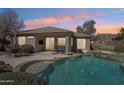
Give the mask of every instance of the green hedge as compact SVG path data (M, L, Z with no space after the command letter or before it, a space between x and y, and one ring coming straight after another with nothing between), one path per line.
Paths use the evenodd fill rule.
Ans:
M43 85L47 84L47 81L42 79L41 77L35 76L32 74L27 73L23 72L9 72L5 73L0 73L0 85Z
M118 45L115 47L115 51L118 52L124 52L124 45Z

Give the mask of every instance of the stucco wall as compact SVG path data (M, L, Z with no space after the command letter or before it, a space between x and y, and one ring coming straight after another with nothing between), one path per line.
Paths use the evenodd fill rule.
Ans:
M39 37L36 37L35 42L35 52L44 51L45 49L45 37L41 37L43 36ZM43 44L39 44L39 40L43 40Z
M35 51L36 52L40 51L44 51L46 47L45 48L46 44L46 37L44 36L35 36L34 38L20 37L18 39L19 44L21 45L25 44L29 44L33 46ZM74 38L73 36L73 44L72 48L74 48L71 50L75 51L80 47L77 46L82 46L81 50L82 49L84 51L90 51L90 38ZM60 38L55 36L54 41L55 39L54 43L54 47L58 46L58 38ZM68 47L68 43L69 45L69 52L71 49L71 43L70 45L71 41L70 43L67 41L70 41L71 37L70 39L66 38L67 42L65 40L65 42ZM43 40L43 44L39 44L39 40ZM80 42L78 42L78 39L80 39ZM63 38L62 36L61 38ZM77 45L78 44L80 45Z

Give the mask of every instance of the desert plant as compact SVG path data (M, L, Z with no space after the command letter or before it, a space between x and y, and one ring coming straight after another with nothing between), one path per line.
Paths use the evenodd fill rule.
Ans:
M3 61L0 61L0 73L3 72L12 72L13 71L13 67L11 65L7 64Z
M124 45L120 44L122 45L118 45L115 47L115 51L118 52L124 52Z
M119 37L118 35L118 40L124 40L124 29L123 26L120 30L120 32L118 33Z

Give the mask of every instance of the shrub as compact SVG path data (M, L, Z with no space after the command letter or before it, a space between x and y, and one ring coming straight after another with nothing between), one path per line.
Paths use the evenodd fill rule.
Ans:
M26 45L22 45L21 47L25 54L26 53L33 53L34 51L34 47L32 45L24 44Z
M115 47L115 51L118 52L124 52L124 45L118 45Z
M0 61L0 72L12 72L13 71L13 67L11 65L7 64L3 61Z
M96 45L95 44L94 49L99 50L105 50L112 51L116 48L114 46L106 45Z

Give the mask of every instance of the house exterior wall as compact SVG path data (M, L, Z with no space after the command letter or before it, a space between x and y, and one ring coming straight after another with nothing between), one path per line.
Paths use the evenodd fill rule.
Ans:
M45 41L45 37L41 36L42 37L39 36L34 37L36 38L35 41L35 52L44 51L45 49L46 42ZM40 39L41 40L43 41L43 44L39 44Z
M32 34L33 37L34 35L34 39L28 38L27 37L32 35L30 34L23 34L20 36L25 37L26 37L26 40L21 40L24 41L25 41L26 44L30 44L30 45L34 46L35 53L36 52L41 51L45 51L46 49L46 38L53 37L54 37L54 47L55 49L58 45L58 38L65 38L65 51L67 54L72 51L76 52L74 51L76 51L78 47L77 46L77 39L82 39L86 42L83 42L83 46L85 46L81 49L85 52L88 51L90 51L90 37L76 37L72 34L74 33L46 33L40 34L36 33L38 34ZM39 44L39 40L42 40L43 42L43 44ZM72 39L71 41L72 38L73 40L73 44L71 44ZM81 41L80 43L82 43Z

